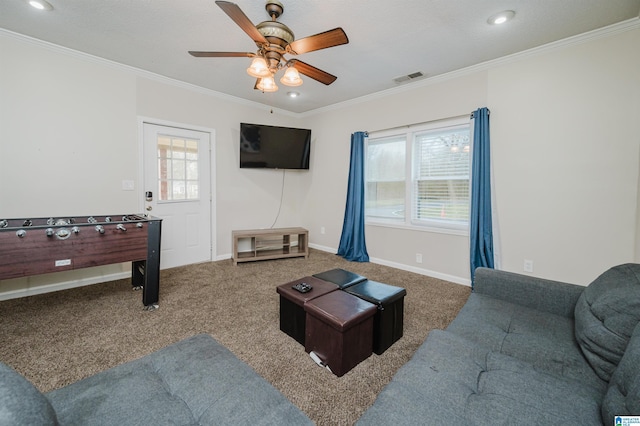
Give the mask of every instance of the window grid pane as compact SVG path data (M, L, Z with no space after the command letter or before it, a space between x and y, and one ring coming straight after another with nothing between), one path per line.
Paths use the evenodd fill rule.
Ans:
M159 136L157 141L158 147L158 189L160 201L191 200L195 200L199 199L198 163L198 141L173 138L166 136Z
M469 216L469 182L470 160L470 135L468 126L451 129L419 133L415 135L414 144L413 173L413 205L412 220L416 223L422 223L436 221L441 223L466 224Z
M402 136L374 141L367 145L366 174L365 214L369 218L373 218L405 222L405 201L406 185L405 181L406 147L406 138Z

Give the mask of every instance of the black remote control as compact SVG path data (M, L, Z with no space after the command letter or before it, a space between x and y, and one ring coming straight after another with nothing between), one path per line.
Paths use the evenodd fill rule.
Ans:
M294 289L302 293L306 293L310 291L312 288L312 286L304 282L301 282L291 287Z

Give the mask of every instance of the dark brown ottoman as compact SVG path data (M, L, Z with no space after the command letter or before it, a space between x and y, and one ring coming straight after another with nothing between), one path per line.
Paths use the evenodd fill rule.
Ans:
M360 283L356 284L344 289L345 292L349 293L376 305L378 309L374 317L373 334L373 352L379 355L386 351L389 347L403 336L403 321L405 289L374 281L367 280Z
M344 289L350 286L366 280L366 277L357 274L352 272L337 268L312 275L315 277L336 284L340 289Z
M373 340L373 317L377 310L376 305L342 291L334 291L309 301L303 306L307 314L306 323L305 351L309 353L313 351L331 370L334 374L340 377L371 355Z
M305 334L306 314L303 306L308 301L338 289L337 285L312 277L306 277L278 286L276 289L280 296L280 330L292 337L301 344L305 345ZM312 289L306 293L301 293L291 287L302 282L312 285Z

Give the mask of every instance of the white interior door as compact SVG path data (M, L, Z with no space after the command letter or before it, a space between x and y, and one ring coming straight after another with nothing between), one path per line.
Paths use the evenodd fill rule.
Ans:
M143 147L145 206L148 214L162 218L161 257L161 268L168 268L212 260L211 208L211 134L207 132L143 123Z

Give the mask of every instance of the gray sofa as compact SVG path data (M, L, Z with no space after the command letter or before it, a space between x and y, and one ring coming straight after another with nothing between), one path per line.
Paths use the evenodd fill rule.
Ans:
M268 382L209 335L201 334L186 339L137 360L116 367L43 395L28 381L8 366L0 363L0 425L170 425L244 425L313 424L305 415Z
M456 318L445 331L435 329L357 422L362 425L553 425L610 425L617 415L640 415L640 264L626 264L612 268L585 287L481 268L476 271L474 291ZM257 373L208 335L196 335L137 360L116 367L44 395L14 370L0 362L0 425L79 425L152 424L209 425L312 424L305 415Z
M614 425L614 416L640 414L640 264L625 264L610 269L586 287L557 282L488 269L476 270L474 291L456 318L445 331L433 330L408 363L402 367L357 423L363 425L457 424L462 425Z

